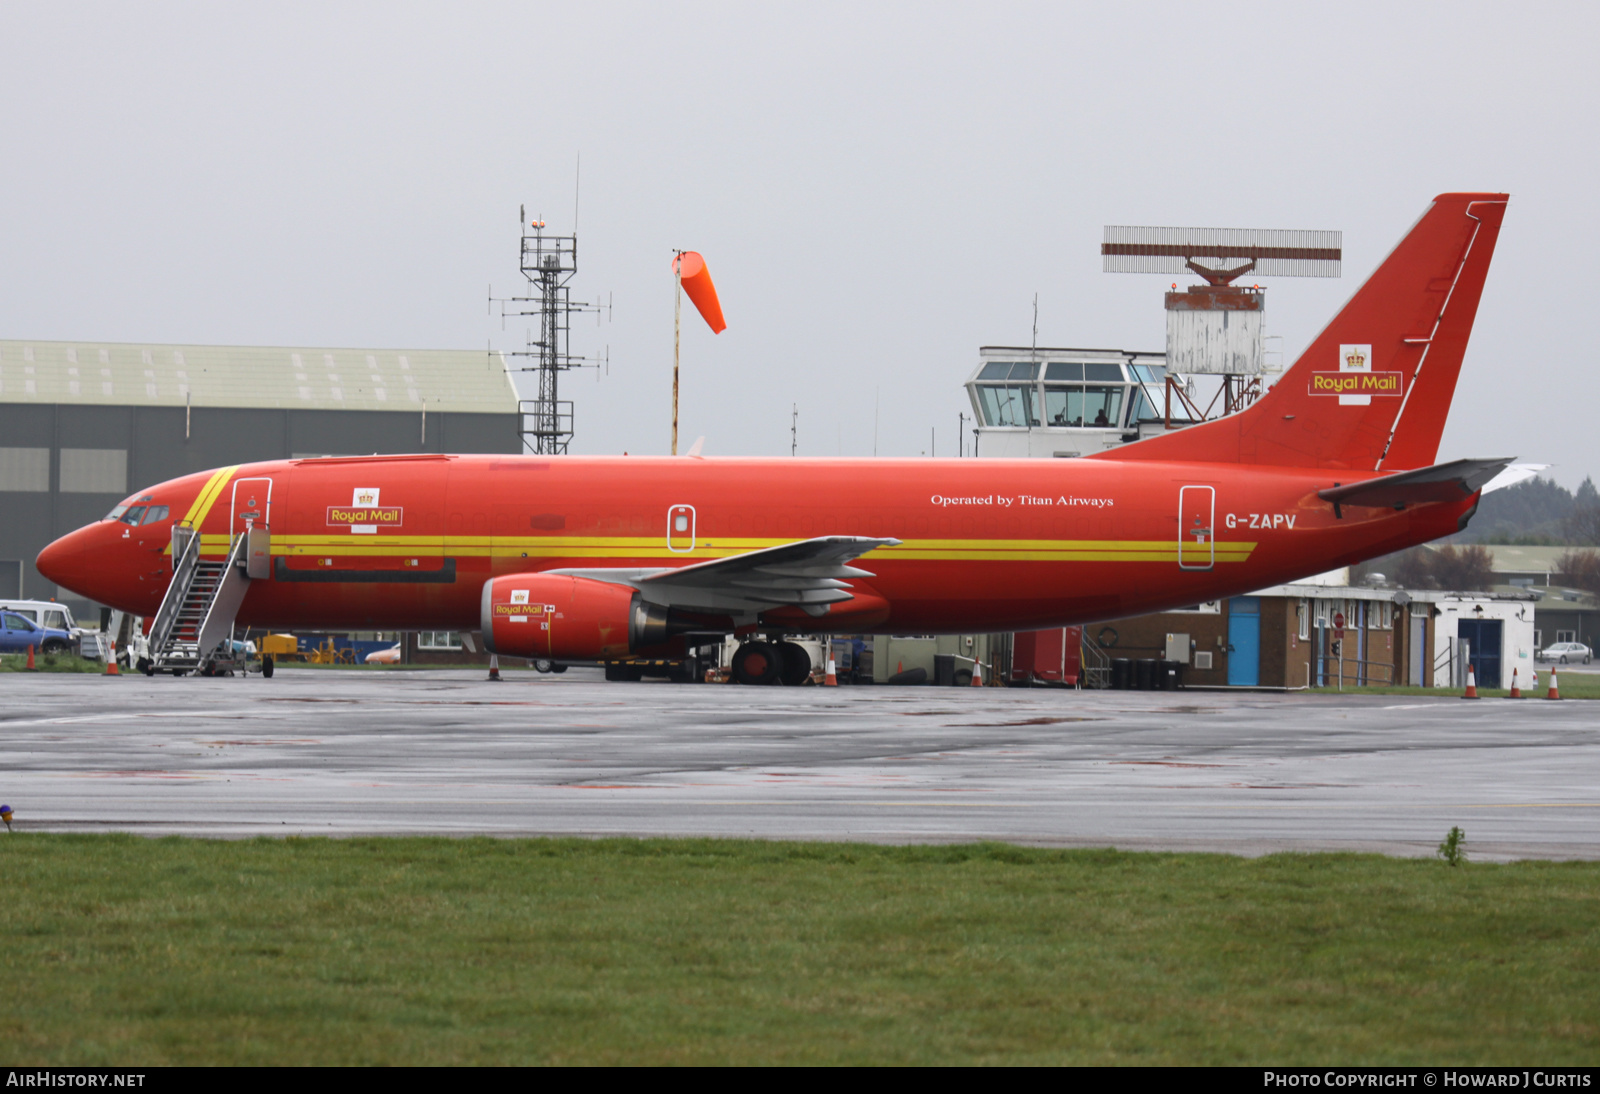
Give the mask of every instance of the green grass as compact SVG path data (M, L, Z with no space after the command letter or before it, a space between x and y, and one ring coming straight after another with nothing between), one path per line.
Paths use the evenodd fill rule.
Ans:
M104 673L106 665L102 661L86 659L70 653L58 654L35 653L35 671L64 673ZM26 654L0 654L0 672L19 672L26 671Z
M405 839L207 841L23 834L0 838L5 904L0 1057L13 1064L858 1063L1600 1063L1600 863L1467 864L1346 855L1225 856L1034 850L1001 845L921 847L716 841Z

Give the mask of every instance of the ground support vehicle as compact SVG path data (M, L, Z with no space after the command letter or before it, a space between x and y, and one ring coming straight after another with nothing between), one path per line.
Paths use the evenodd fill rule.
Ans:
M76 642L86 632L84 628L78 626L70 610L66 605L53 601L12 599L0 601L0 611L10 611L45 629L64 631L69 635L69 640Z
M0 611L0 652L9 653L25 652L30 648L46 654L66 653L74 647L72 637L66 630L46 627L31 621L20 613L11 611Z

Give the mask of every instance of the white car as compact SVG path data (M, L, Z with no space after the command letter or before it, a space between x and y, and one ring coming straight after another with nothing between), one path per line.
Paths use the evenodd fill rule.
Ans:
M1590 663L1593 651L1586 645L1576 642L1558 642L1537 653L1537 659L1541 661L1556 662L1563 664L1580 661L1585 664Z

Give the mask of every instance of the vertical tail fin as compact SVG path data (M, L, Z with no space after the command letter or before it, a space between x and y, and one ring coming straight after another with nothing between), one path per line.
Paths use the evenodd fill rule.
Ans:
M1118 460L1167 460L1371 470L1400 470L1428 466L1434 461L1509 195L1493 193L1452 193L1438 196L1412 229L1275 386L1247 410L1223 419L1122 446L1091 457Z

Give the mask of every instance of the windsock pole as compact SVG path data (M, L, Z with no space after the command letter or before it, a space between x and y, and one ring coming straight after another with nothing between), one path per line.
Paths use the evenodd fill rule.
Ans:
M675 251L677 258L673 263L675 286L674 328L674 358L672 396L671 453L675 457L678 451L678 432L679 380L681 325L682 273L681 264L681 257L684 251Z

